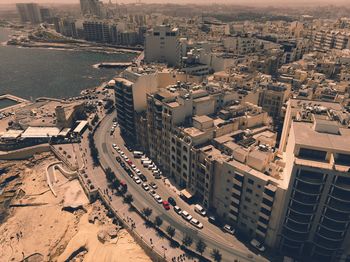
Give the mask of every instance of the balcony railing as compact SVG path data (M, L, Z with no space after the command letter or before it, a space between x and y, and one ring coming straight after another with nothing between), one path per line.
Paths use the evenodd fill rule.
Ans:
M329 219L325 217L323 217L321 224L323 226L330 230L334 231L338 231L341 232L345 230L346 230L347 226L347 222L339 222Z

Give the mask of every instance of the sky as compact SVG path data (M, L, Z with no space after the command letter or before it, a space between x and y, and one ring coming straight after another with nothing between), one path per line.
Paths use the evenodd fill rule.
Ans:
M224 3L229 4L227 3L246 5L274 5L272 4L281 5L301 5L307 3L309 6L311 3L330 4L349 4L350 0L141 0L141 2L146 3L153 3L155 2L160 3L164 3L168 2L181 4L190 2L199 4L204 3L202 4L215 3ZM79 3L79 0L0 0L0 4L14 4L20 2L34 2L43 4L46 3L61 3L70 4ZM137 2L137 0L112 0L113 4L117 1L119 3L128 3ZM108 2L108 0L103 0L103 2Z

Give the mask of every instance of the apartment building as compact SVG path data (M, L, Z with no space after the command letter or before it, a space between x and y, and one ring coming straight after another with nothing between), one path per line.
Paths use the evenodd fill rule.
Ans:
M284 104L288 99L291 93L291 85L289 84L278 82L269 82L267 83L261 83L260 85L262 88L259 98L259 103L258 103L264 110L265 111L269 113L269 115L275 119L278 119L282 117L282 108Z
M35 3L17 3L16 6L18 12L22 23L29 22L33 24L37 24L41 22L42 20L39 5Z
M170 66L181 66L181 58L186 54L182 52L183 48L183 42L180 41L180 36L178 28L172 28L167 25L162 25L154 28L146 33L145 40L145 56L144 60L148 63L166 63Z
M349 115L340 104L327 102L299 100L292 99L289 102L281 140L280 149L286 162L285 171L291 174L283 214L283 226L280 233L281 237L280 247L282 252L298 257L309 257L313 261L344 261L350 257L350 250L349 246L350 236L349 229L350 217L349 200L350 180L348 175L350 170Z
M144 66L146 67L130 67L122 73L121 77L115 78L115 100L118 120L122 133L135 139L139 137L138 141L140 145L145 141L139 139L148 137L146 125L146 114L144 113L150 106L148 99L148 95L162 89L179 81L196 82L200 79L193 76L188 76L178 71L164 68L150 67ZM153 130L148 133L152 134Z
M317 31L315 35L313 40L314 44L314 49L317 51L323 51L321 52L327 51L332 49L336 49L340 50L349 48L350 46L350 32L346 31L323 30L322 30L318 31Z

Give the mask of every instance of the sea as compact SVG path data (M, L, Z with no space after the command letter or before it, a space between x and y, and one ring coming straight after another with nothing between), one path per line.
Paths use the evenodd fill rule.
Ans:
M98 86L110 80L120 72L120 70L103 68L102 70L92 66L102 62L130 62L135 56L135 54L129 53L124 53L110 54L98 52L63 50L40 48L24 48L13 46L8 46L4 44L9 38L11 31L0 27L0 95L9 93L20 97L32 100L39 97L63 98L76 96L80 94L81 90Z

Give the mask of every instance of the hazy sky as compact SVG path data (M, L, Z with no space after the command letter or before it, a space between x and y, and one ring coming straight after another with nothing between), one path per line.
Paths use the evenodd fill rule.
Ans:
M313 3L328 4L349 4L350 0L198 0L141 0L141 2L148 3L165 3L169 2L174 3L179 3L179 4L191 2L199 4L204 3L202 4L217 3L227 3L247 5L268 5L272 4L281 5L293 5L297 4L298 5L305 4L309 5ZM79 0L0 0L0 4L14 4L20 2L25 2L48 3L79 3ZM117 1L119 3L128 3L137 2L137 0L112 0L113 4ZM103 2L108 2L108 0L103 0Z

